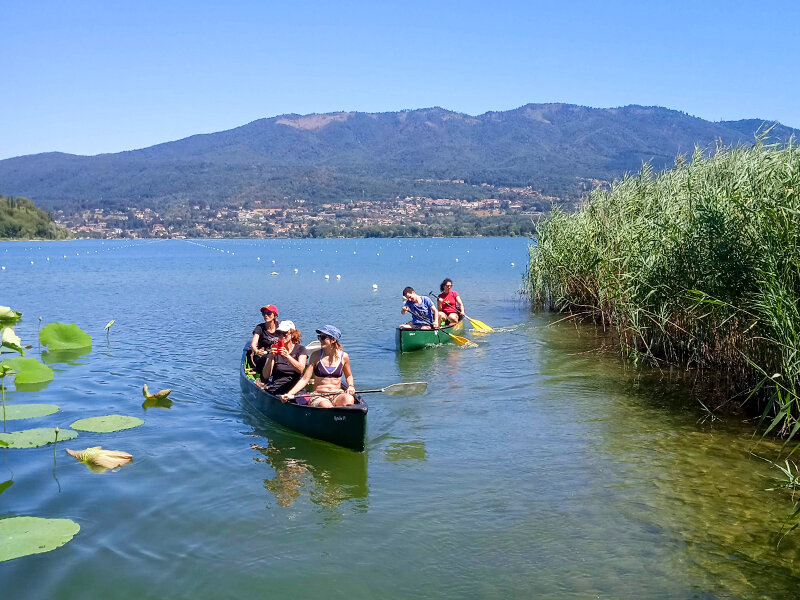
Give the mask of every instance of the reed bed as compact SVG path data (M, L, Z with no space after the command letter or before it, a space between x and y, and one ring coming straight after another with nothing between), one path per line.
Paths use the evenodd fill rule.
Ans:
M538 242L531 247L526 290L535 304L572 315L592 318L618 331L622 346L636 359L675 364L715 374L727 397L757 409L767 420L765 430L777 430L791 439L800 428L800 239L800 152L792 143L782 147L766 145L761 138L753 147L718 147L712 156L697 149L689 162L680 155L672 169L656 174L647 163L639 172L613 184L609 190L593 190L576 213L554 210L538 227Z

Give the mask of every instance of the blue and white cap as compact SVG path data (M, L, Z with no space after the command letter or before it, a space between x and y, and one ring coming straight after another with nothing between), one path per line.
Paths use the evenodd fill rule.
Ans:
M329 336L337 341L339 341L341 337L341 332L337 327L330 325L326 325L320 329L316 329L317 334Z

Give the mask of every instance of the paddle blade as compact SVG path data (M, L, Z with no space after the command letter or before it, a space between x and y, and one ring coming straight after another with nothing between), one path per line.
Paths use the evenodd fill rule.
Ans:
M494 331L492 327L485 323L477 319L467 317L467 318L475 330L480 331L489 332Z
M474 348L479 347L476 343L466 338L448 333L453 340L459 345Z
M427 382L411 382L407 383L399 383L391 385L383 389L383 393L390 395L416 395L423 394L427 388Z

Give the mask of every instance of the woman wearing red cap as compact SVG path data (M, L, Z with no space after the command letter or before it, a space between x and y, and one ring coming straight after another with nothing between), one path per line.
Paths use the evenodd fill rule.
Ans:
M250 347L252 360L257 372L261 373L265 363L269 349L281 336L277 331L277 320L278 310L274 305L269 304L262 307L261 311L263 318L263 322L258 324L253 331L253 336Z

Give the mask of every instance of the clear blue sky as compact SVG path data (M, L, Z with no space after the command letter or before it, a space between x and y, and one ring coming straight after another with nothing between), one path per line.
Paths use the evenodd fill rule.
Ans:
M25 2L0 0L3 51L0 55L0 158L48 151L93 154L139 148L192 135L223 130L276 114L345 111L377 112L437 106L474 115L493 110L509 110L530 102L565 102L601 108L634 104L666 106L709 120L761 118L800 128L800 2L658 2L424 1L387 2L361 1L223 2L162 0Z

